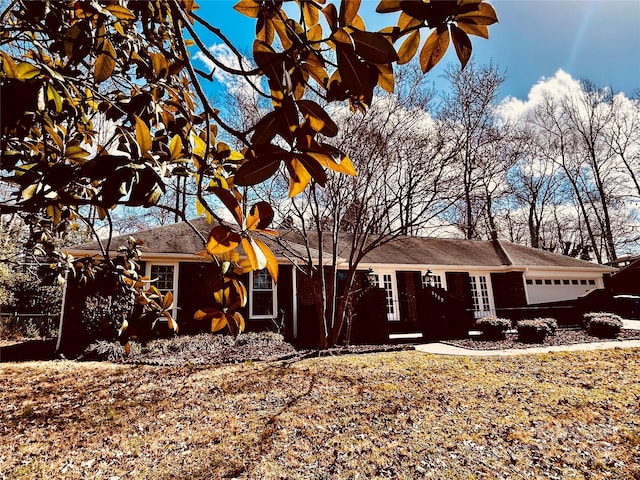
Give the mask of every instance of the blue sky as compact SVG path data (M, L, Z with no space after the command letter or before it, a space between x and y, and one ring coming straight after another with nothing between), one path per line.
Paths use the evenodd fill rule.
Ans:
M526 99L530 88L543 78L550 78L561 68L575 79L589 79L598 86L609 86L630 96L634 89L640 89L640 0L495 0L490 2L496 9L500 22L490 27L491 39L473 38L474 59L478 64L491 62L506 70L507 79L501 91L502 95ZM196 0L201 8L199 13L221 29L232 41L249 51L256 22L233 11L234 0ZM396 23L393 15L379 15L374 12L378 0L363 0L361 11L369 29L377 29ZM439 90L447 87L441 77L445 63L457 61L452 47L441 64L428 74Z

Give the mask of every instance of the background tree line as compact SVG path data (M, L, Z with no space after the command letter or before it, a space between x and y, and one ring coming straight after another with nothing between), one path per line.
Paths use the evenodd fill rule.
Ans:
M451 64L446 73L450 88L436 93L414 63L397 71L396 92L377 95L366 114L353 116L348 110L338 108L333 113L341 128L336 144L348 154L358 177L339 175L329 178L323 190L305 192L291 202L281 202L289 187L286 175L277 177L253 190L253 195L273 202L279 224L303 227L303 220L326 231L335 228L344 233L364 232L384 237L402 234L417 235L455 236L471 239L489 239L494 235L521 244L605 263L640 249L640 100L582 80L561 92L544 90L535 105L522 114L510 114L498 95L506 74L497 66L469 64L463 71ZM197 184L178 176L168 187L157 209L122 209L112 215L115 228L122 233L177 221L176 210L196 216ZM230 89L225 102L239 130L257 122L262 113L258 94L248 89ZM310 213L313 192L316 200L315 213Z
M399 235L432 235L479 239L502 238L517 243L602 263L615 261L618 257L639 252L640 246L640 100L636 97L630 98L586 81L571 81L563 90L540 88L535 101L524 111L509 110L509 100L499 101L499 90L506 77L498 66L468 64L464 70L450 64L446 73L450 88L437 95L412 64L397 73L397 91L376 96L370 109L360 116L345 115L339 110L333 114L343 126L335 141L348 154L358 177L336 176L328 179L324 189L297 196L292 202L275 203L279 223L307 237L310 230L316 247L321 232L329 233L328 243L337 245L338 233L350 234L351 245L338 253L355 265L370 249ZM249 118L261 110L255 98L245 92L233 92L231 102L243 118ZM258 197L272 200L287 188L286 177L278 177L254 191Z

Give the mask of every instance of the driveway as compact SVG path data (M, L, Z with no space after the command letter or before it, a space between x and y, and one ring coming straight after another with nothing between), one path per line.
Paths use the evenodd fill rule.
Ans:
M446 355L471 356L505 356L544 353L566 351L580 351L597 350L617 348L640 348L640 340L614 340L557 346L548 346L517 349L491 350L476 350L463 348L442 343L432 343L416 345L415 350L427 353ZM623 320L623 328L627 329L640 330L640 320Z

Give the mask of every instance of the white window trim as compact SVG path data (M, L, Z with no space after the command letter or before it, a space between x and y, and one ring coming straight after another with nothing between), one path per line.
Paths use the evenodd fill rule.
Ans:
M174 310L178 305L178 286L179 270L179 266L178 262L149 261L147 260L145 268L145 275L152 281L151 272L152 266L173 266L173 283L172 290L173 300L173 304ZM172 313L173 316L175 314L175 310ZM149 284L153 286L153 283Z
M488 299L489 303L489 310L474 310L474 316L476 317L495 313L495 305L493 288L491 280L491 276L490 272L469 272L470 277L475 277L479 288L479 277L485 277L486 281Z
M249 319L270 319L277 318L278 314L277 288L277 284L272 281L272 295L273 313L270 315L254 315L253 310L253 291L254 293L253 280L254 273L252 270L249 274L249 290L248 294L249 298L248 300L249 306Z
M399 308L397 280L396 275L396 271L394 270L378 269L373 272L377 277L377 286L385 291L385 309L386 307L386 291L384 287L384 275L390 275L391 279L391 297L394 313L387 312L387 320L391 322L397 322L401 320Z

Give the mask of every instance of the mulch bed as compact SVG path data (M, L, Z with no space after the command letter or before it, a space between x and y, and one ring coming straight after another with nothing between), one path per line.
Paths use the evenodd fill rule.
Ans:
M640 339L640 330L635 330L623 329L618 335L616 339L604 339L588 335L584 330L580 330L564 329L560 328L555 335L549 336L541 343L526 343L519 341L517 333L507 333L505 340L483 340L481 337L458 340L449 340L442 342L455 346L475 350L490 350L521 349L540 346L558 346L605 341L637 340Z
M242 346L230 347L214 352L202 352L154 354L146 353L138 354L124 360L124 363L166 366L190 365L194 366L217 365L264 361L297 361L307 358L336 356L340 355L374 353L413 350L413 346L403 345L361 345L345 347L338 347L322 350L297 350L288 344L274 343L256 348Z
M203 334L187 337L150 341L146 346L134 345L131 355L127 357L117 355L86 355L86 360L106 360L119 361L124 363L163 366L179 366L183 365L198 366L233 364L261 361L298 361L306 358L323 357L342 355L413 350L411 345L364 345L342 346L322 350L312 349L297 350L279 335L264 332L243 334L234 340L231 336ZM117 344L112 343L110 348L119 348Z

